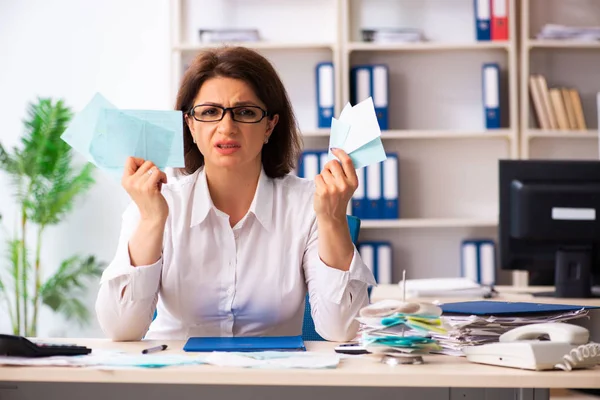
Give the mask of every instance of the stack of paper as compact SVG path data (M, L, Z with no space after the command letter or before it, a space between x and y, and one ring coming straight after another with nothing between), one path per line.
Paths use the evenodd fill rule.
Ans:
M357 319L361 324L361 331L360 343L372 353L390 352L421 353L428 353L434 350L442 350L431 336L433 333L446 334L446 330L442 325L440 317L441 309L431 304L408 303L385 300L370 305L362 309L360 315ZM404 312L398 311L404 309Z
M554 24L546 24L537 35L537 39L556 40L568 40L591 41L596 41L600 40L600 27L572 27Z
M441 349L433 351L437 353L463 357L463 348L478 345L497 342L500 335L514 328L525 325L550 322L562 322L584 317L589 313L585 308L573 309L565 311L534 312L528 313L502 313L487 315L459 314L445 313L441 317L442 325L447 329L447 333L432 333L431 337L437 341ZM516 304L528 304L526 303L513 303ZM485 303L483 302L470 302L474 303Z

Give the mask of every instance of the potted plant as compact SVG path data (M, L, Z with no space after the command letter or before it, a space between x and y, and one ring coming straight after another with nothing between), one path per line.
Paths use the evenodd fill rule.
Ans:
M89 163L78 169L73 165L71 147L60 138L72 117L72 113L62 100L55 101L47 98L28 105L28 114L24 122L25 131L21 139L21 144L10 152L0 143L0 168L9 175L13 184L18 213L16 226L12 233L2 224L6 245L7 261L6 268L0 270L0 305L7 308L14 335L37 336L39 310L43 304L67 318L83 324L88 320L89 314L85 306L80 300L80 295L84 293L86 280L101 275L103 265L92 256L74 255L63 261L47 280L42 281L42 260L40 256L45 229L60 222L72 210L76 199L85 193L93 184L93 165ZM29 241L34 236L35 241Z

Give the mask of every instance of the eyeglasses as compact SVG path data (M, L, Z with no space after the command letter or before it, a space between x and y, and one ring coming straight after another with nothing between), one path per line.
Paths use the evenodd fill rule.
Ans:
M230 111L232 119L237 122L246 123L257 123L270 114L267 111L257 106L246 106L224 107L216 105L203 105L205 104L195 106L187 113L199 122L214 122L221 121L224 117L227 111Z

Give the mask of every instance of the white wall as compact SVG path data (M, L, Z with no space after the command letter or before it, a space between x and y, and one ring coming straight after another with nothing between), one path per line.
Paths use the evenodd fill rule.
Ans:
M0 0L0 142L7 148L16 145L23 130L22 125L27 103L39 96L61 98L76 112L84 107L98 90L119 108L170 109L169 88L169 13L168 0L105 0L96 2L75 0ZM46 273L53 271L62 260L76 253L92 254L107 262L112 258L118 237L121 213L130 199L117 182L112 181L97 171L97 183L62 224L48 230L44 238L43 261ZM39 336L97 337L102 335L93 315L93 309L97 288L95 284L90 287L86 301L92 313L92 323L83 329L74 324L66 324L47 311L41 315ZM4 215L8 228L13 226L15 209L10 185L6 175L0 171L0 213ZM8 332L10 328L6 310L0 308L0 332ZM4 254L4 237L0 237L0 257ZM0 258L0 270L7 263Z

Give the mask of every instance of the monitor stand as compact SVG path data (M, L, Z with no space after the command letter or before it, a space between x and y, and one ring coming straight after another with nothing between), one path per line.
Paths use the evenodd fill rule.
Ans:
M580 246L574 246L572 247L563 247L557 250L555 260L555 277L554 281L555 291L538 293L534 294L535 297L577 298L593 298L600 297L596 294L592 293L592 269L593 251L592 247Z

